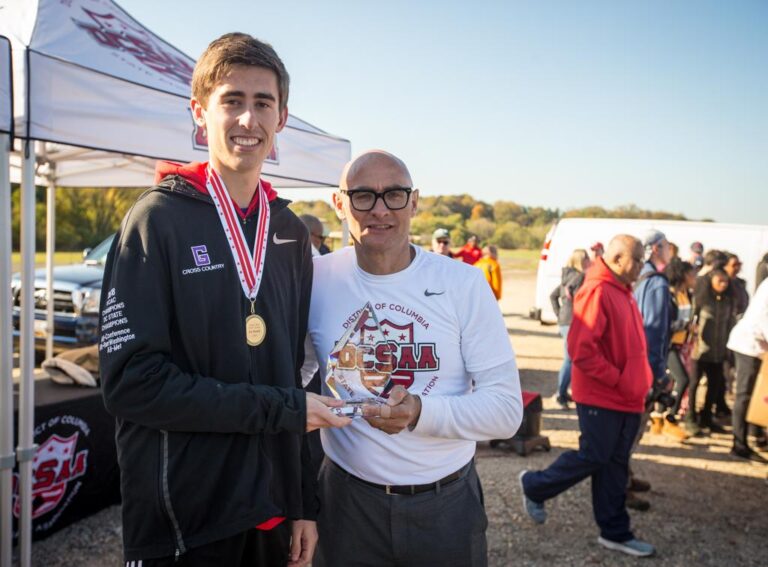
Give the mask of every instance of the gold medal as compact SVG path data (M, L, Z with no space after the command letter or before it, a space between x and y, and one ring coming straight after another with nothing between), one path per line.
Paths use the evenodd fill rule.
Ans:
M266 338L266 324L263 318L255 313L255 302L263 276L264 264L267 248L270 219L270 208L265 189L260 181L257 187L259 202L259 210L253 252L250 251L241 226L237 221L237 212L234 204L227 191L223 181L215 170L210 165L207 169L207 186L209 195L213 201L223 228L228 237L230 248L245 296L250 302L250 313L245 320L245 329L246 341L249 346L259 346ZM225 208L230 210L227 215Z
M245 325L246 341L249 346L258 346L263 342L266 336L266 326L265 322L261 316L254 314L250 314L245 321Z

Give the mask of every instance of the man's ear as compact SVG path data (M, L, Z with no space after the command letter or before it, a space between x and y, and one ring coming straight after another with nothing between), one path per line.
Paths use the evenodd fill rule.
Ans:
M275 131L278 132L282 131L285 126L287 122L289 111L287 106L280 111L279 116L279 120L278 125Z
M332 201L334 206L334 209L339 220L344 221L345 219L345 215L343 209L343 201L340 194L339 195L338 191L333 193L332 197Z
M418 189L414 189L411 194L411 218L415 217L417 213L418 205L419 191Z

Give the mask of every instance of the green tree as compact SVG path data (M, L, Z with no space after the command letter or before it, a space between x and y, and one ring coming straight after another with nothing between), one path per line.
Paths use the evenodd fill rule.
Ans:
M470 220L484 219L493 220L493 208L489 205L482 202L478 202L472 207L470 215Z
M43 250L45 246L46 215L45 198L45 188L41 187L37 187L35 191L35 229L36 233L35 244L37 250ZM11 192L11 200L12 218L11 222L12 238L12 249L19 252L20 246L20 231L21 227L20 218L20 213L21 193L19 185L13 184Z
M520 205L510 201L496 201L493 206L493 216L497 224L502 224L508 222L516 222L519 216L524 212L524 208Z
M501 248L516 249L531 249L537 247L537 243L527 229L514 222L509 222L499 225L490 241Z
M496 229L496 224L492 221L485 218L469 219L465 225L468 232L477 236L480 241L484 242L491 238L494 234Z
M125 188L57 188L56 193L56 250L76 250L95 245L119 228L120 223L132 204L145 189ZM36 190L36 248L41 251L45 250L46 236L46 189L39 186ZM12 190L12 231L13 249L18 251L19 247L20 212L20 191L17 185Z
M431 238L432 233L438 228L444 228L450 231L460 226L463 226L463 220L460 214L452 214L445 216L437 216L428 211L419 214L413 218L411 225L411 234L420 236L423 240L428 242Z

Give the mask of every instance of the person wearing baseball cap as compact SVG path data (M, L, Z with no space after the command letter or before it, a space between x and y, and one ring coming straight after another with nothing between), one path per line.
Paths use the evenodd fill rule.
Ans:
M432 245L431 250L432 252L454 258L455 256L450 249L450 235L448 230L444 228L438 228L433 232L432 239Z
M664 233L651 228L644 236L642 242L645 252L646 261L642 268L634 292L635 298L642 317L646 340L648 361L654 380L651 392L661 392L669 389L670 380L666 373L671 331L670 311L672 299L668 279L663 271L671 258L670 245ZM638 489L634 485L646 487L647 483L633 478L630 467L630 482L627 507L643 511L649 508L649 503L636 497L633 492ZM649 396L634 445L633 452L637 447L645 429L646 424L655 405L653 400L656 396ZM663 426L678 433L682 431L675 421L674 416L668 415Z
M594 263L596 259L604 255L604 247L603 243L599 241L595 241L590 245L588 253L590 262Z
M703 266L704 262L703 251L704 253L704 247L702 243L698 241L696 241L691 244L690 248L691 254L689 260L690 263L698 270Z

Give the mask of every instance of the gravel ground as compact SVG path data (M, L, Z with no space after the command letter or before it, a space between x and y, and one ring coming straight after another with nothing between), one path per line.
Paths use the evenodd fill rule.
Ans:
M549 519L543 527L533 524L522 512L517 476L521 470L545 468L561 451L577 447L578 433L575 412L559 410L551 400L561 359L562 344L555 327L546 327L525 318L532 301L535 279L533 273L504 273L506 298L500 303L517 356L524 389L541 392L545 399L543 433L551 438L552 450L522 457L503 449L493 449L482 443L478 450L478 469L483 482L489 522L488 535L490 565L500 567L515 565L627 565L655 563L666 566L753 566L766 565L768 467L729 458L730 437L721 434L683 444L660 435L646 434L634 459L636 475L651 482L653 487L647 498L653 503L650 512L631 512L635 534L655 544L659 553L655 559L634 559L604 549L596 543L597 531L592 517L589 481L584 482L548 503ZM33 545L33 565L98 567L121 564L120 507L111 507Z

